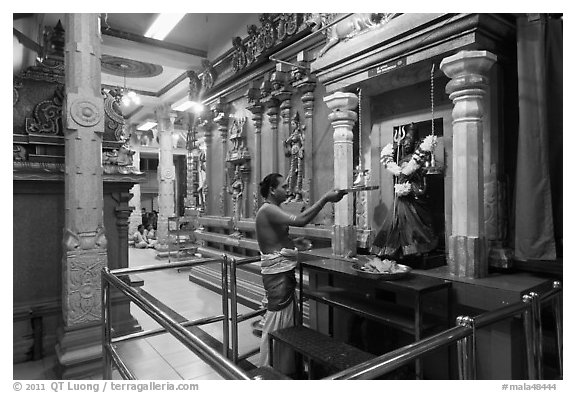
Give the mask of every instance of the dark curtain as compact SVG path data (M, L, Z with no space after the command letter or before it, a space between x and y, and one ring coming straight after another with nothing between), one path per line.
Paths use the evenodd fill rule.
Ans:
M518 80L519 106L519 125L515 198L515 226L514 247L516 259L524 260L555 260L561 252L562 232L562 31L562 20L542 14L522 16L518 18Z

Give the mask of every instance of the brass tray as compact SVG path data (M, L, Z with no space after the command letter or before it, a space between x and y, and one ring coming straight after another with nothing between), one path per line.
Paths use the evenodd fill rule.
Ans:
M396 280L401 279L409 275L412 269L411 267L400 264L396 264L401 270L397 272L393 273L377 273L366 271L362 269L363 264L355 263L352 265L352 269L356 272L357 275L362 277L371 279L392 280Z

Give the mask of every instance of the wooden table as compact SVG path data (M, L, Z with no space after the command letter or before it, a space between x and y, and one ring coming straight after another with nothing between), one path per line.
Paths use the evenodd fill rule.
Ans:
M359 275L352 267L354 261L335 257L330 257L306 254L301 256L299 265L300 283L300 309L302 313L304 297L309 299L352 312L356 314L379 322L413 335L416 341L421 340L423 332L439 325L429 318L425 320L422 303L425 296L440 291L446 291L446 313L445 328L450 325L452 317L450 309L451 300L450 295L451 282L446 280L412 273L400 280L387 280L366 278ZM366 291L362 294L351 294L348 288L340 288L336 286L329 286L312 289L303 287L303 269L343 277L348 281L358 283L357 287ZM401 298L411 306L376 299L373 293L374 289L387 291ZM421 362L416 360L416 377L422 379L422 371Z

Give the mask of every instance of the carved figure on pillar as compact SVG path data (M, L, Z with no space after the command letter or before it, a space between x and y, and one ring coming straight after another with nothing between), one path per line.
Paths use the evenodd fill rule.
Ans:
M228 192L232 195L233 209L233 213L235 229L235 233L232 235L240 235L237 226L239 221L242 216L243 197L244 185L242 177L240 170L241 165L236 165L235 169L233 181L229 187Z
M284 143L285 156L289 157L290 165L287 180L289 187L289 192L291 195L288 201L302 201L302 184L304 160L304 138L303 131L305 126L300 124L299 114L297 111L291 122L291 133Z
M416 127L413 123L405 127L400 127L394 130L394 143L386 145L381 152L381 162L395 178L393 207L388 214L374 241L372 251L382 258L386 257L398 259L406 256L423 254L432 251L438 245L438 239L432 226L432 220L425 199L426 190L425 175L425 162L430 160L431 153L436 143L436 137L431 135L425 138L416 150Z

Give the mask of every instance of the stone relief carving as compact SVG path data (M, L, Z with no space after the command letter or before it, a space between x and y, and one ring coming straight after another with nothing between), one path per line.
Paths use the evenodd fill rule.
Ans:
M54 97L50 100L45 100L38 103L35 107L33 113L33 118L26 118L26 132L31 135L63 135L62 128L62 108L64 96L64 86L59 84L55 91Z
M102 164L106 165L133 166L133 156L135 153L135 151L130 149L127 145L122 145L119 149L115 149L111 151L104 151L102 154Z
M264 13L259 17L261 26L251 25L247 27L247 36L244 40L240 37L235 37L232 42L234 50L232 58L232 66L235 73L236 73L256 62L261 57L274 50L274 47L298 32L309 27L304 21L303 14L292 13L276 14L268 14Z
M99 248L100 249L105 249L107 244L104 228L99 227L93 232L76 233L68 228L64 229L63 243L67 251L87 250Z
M235 37L233 40L234 52L232 60L232 66L235 73L241 70L246 67L247 63L246 48L243 43L241 37Z
M28 161L28 154L26 148L22 145L13 145L13 161Z
M189 79L189 98L192 100L196 100L199 98L201 87L202 89L202 81L198 76L196 72L192 70L188 70L190 71L187 71L187 76Z
M84 251L78 251L69 256L67 266L67 277L68 281L66 298L69 306L65 309L66 319L68 326L99 320L101 315L101 306L100 293L101 289L100 274L101 269L106 265L106 254L102 252L97 253Z
M326 29L327 43L320 51L318 56L321 57L330 49L341 41L350 39L357 35L380 26L392 19L397 14L387 13L356 13L338 22L334 25ZM309 25L313 27L313 31L318 30L328 25L342 16L342 14L328 13L313 13L310 18L305 22Z
M290 164L287 180L290 196L288 200L298 202L303 201L302 188L304 161L304 133L305 125L300 124L300 117L297 111L290 124L291 129L291 133L288 138L284 141L285 156L289 158Z
M213 87L216 80L217 76L216 72L210 61L205 58L202 62L203 70L201 80L202 87L204 91L210 90Z
M128 135L125 134L124 129L125 122L120 105L122 97L121 91L118 89L113 89L107 92L102 89L102 94L104 99L105 127L103 140L121 141L123 142L128 139Z

